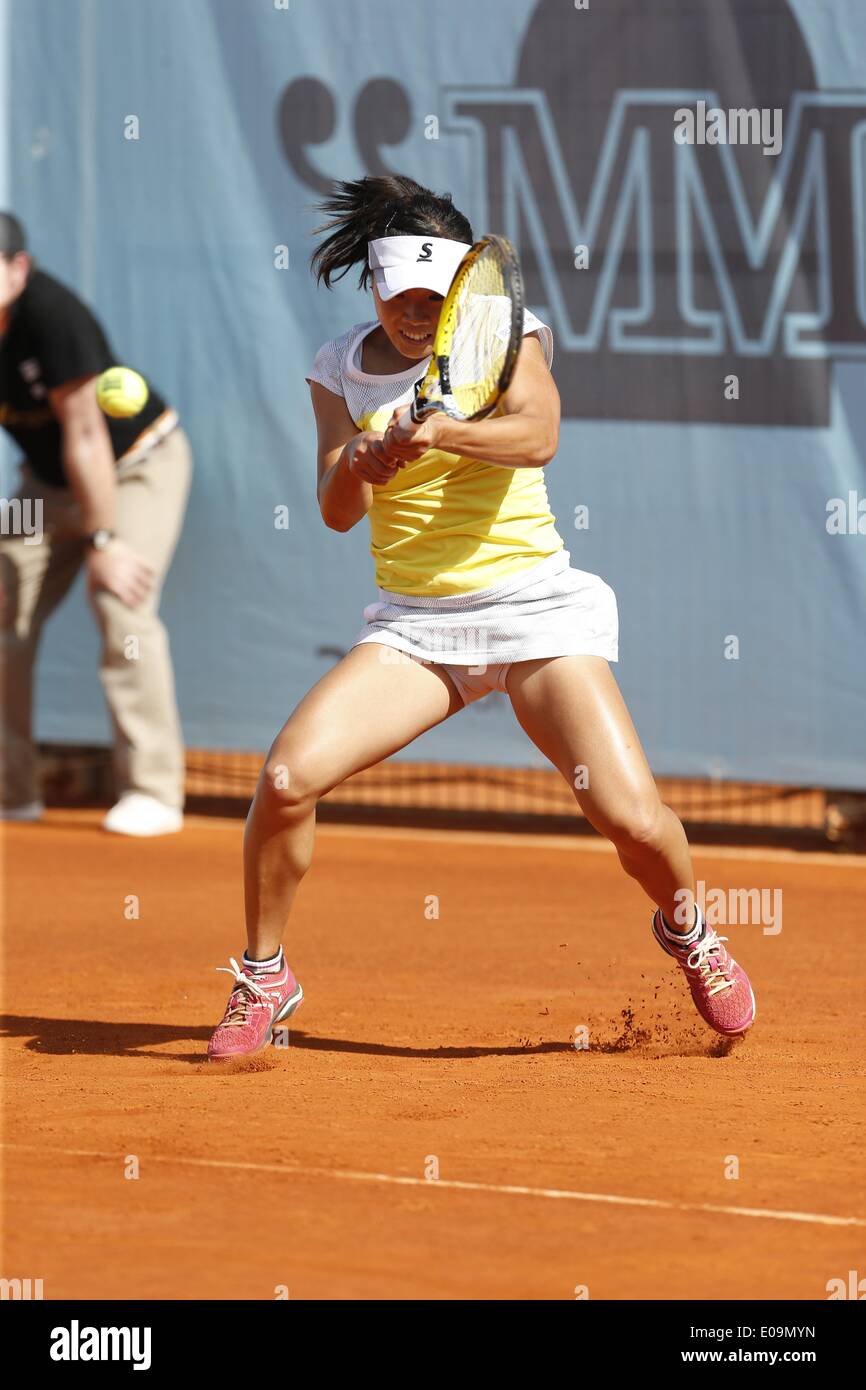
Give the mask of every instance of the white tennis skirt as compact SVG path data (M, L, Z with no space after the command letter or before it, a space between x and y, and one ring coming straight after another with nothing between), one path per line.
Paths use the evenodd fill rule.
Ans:
M482 666L569 655L595 655L614 662L618 660L618 616L615 592L599 576L570 567L570 554L564 548L508 580L486 589L453 596L431 597L395 594L378 588L378 600L364 608L365 625L351 645L372 642L384 644L429 662L464 666Z

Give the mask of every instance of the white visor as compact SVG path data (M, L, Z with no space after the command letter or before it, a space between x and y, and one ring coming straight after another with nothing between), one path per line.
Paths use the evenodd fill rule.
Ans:
M372 240L368 246L368 257L376 289L384 301L404 291L415 288L427 289L445 296L462 259L471 248L470 244L435 237L400 235Z

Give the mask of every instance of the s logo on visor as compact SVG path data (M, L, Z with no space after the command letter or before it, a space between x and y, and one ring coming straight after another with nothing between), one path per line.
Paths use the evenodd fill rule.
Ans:
M421 253L417 258L416 262L432 262L432 242L422 243Z

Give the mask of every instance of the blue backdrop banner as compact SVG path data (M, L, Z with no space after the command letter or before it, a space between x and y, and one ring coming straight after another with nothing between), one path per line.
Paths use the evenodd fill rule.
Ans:
M194 449L197 470L186 526L164 596L186 738L192 746L263 748L303 694L351 642L375 593L366 521L346 535L327 531L316 508L314 425L304 375L321 343L374 313L350 276L330 293L315 287L308 270L315 202L334 178L396 170L453 195L477 231L501 230L519 245L531 307L553 327L564 418L558 455L547 471L550 497L574 565L600 574L617 592L621 624L619 678L656 772L866 786L866 9L861 0L590 0L439 0L435 26L426 6L383 0L27 0L4 33L9 108L3 201L25 221L37 261L92 303L122 360L145 371L180 412ZM97 640L80 585L49 627L39 668L37 733L43 738L85 742L109 737L97 677ZM493 695L421 738L407 757L538 764L503 695ZM2 491L15 485L7 448Z

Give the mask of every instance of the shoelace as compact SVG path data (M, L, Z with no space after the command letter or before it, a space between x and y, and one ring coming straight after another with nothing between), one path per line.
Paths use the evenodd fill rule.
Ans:
M729 939L718 936L717 932L708 930L703 938L689 953L686 963L689 969L698 973L708 996L712 996L734 986L735 982L728 973L728 964L729 958L726 951L721 947L721 942ZM722 958L715 963L710 959L714 955L718 955Z
M249 1009L256 1002L269 1004L268 992L252 977L243 972L234 958L230 958L230 967L216 967L217 972L232 974L237 982L231 994L221 1026L240 1026L246 1022Z

